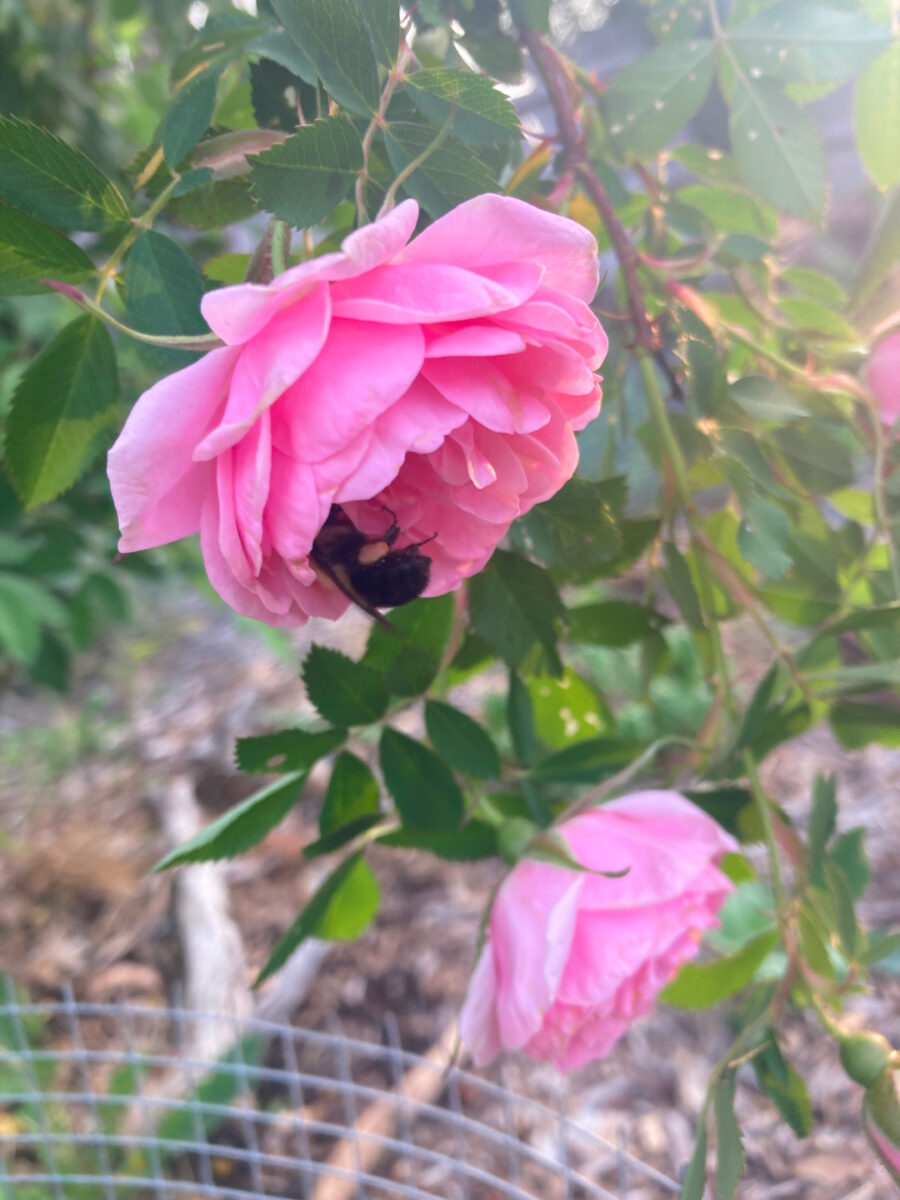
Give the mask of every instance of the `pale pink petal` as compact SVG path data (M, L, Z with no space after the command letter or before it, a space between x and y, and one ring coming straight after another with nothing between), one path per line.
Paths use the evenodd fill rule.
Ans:
M266 507L264 519L266 533L274 552L288 563L306 559L311 550L315 537L327 518L332 499L318 488L313 468L307 463L297 461L276 448L272 450L270 497Z
M342 503L377 496L398 477L406 460L429 454L438 448L446 435L466 421L466 414L445 399L423 379L418 378L399 401L358 437L364 444L353 467L344 466L342 479L335 493L335 502Z
M419 213L418 204L413 200L409 199L400 203L386 215L375 222L361 227L346 237L342 244L342 252L352 267L355 275L372 270L393 257L405 246L414 231ZM335 274L328 278L338 278Z
M198 445L194 455L196 461L212 458L237 442L269 407L316 362L329 331L330 315L330 299L326 284L318 284L291 307L279 313L242 349L231 380L227 403L220 422Z
M244 343L260 332L279 311L300 301L307 290L317 282L345 279L369 271L385 262L404 246L413 232L418 214L418 207L414 201L404 201L383 219L354 231L342 242L342 251L322 255L288 269L268 284L239 284L207 292L201 302L201 311L211 329L228 345Z
M505 433L531 433L547 423L550 418L547 408L534 394L512 384L500 366L492 360L447 358L427 360L422 373L446 399L470 415L486 428Z
M472 322L461 327L437 334L426 343L425 358L458 357L486 357L519 353L526 348L526 340L520 333L493 325Z
M138 399L108 457L108 474L122 534L119 547L124 553L165 543L199 530L200 506L210 473L192 466L193 448L205 434L223 404L238 352L223 347L158 382ZM184 509L167 502L168 495L176 489Z
M501 1050L500 1035L495 1007L496 985L493 958L489 946L485 945L482 949L478 962L470 980L466 998L459 1017L459 1028L460 1038L471 1054L476 1066L481 1067L490 1062Z
M517 307L532 295L540 283L542 271L535 263L516 262L493 268L491 273L476 274L454 265L441 265L409 267L390 263L357 278L332 285L333 313L337 316L395 324L443 322L485 316Z
M308 462L320 462L345 448L355 436L378 420L409 388L418 374L424 359L424 336L416 325L387 328L370 323L336 318L332 323L327 341L312 366L278 402L278 421L289 434L291 454L297 459Z
M627 866L629 873L619 880L590 875L581 904L586 908L620 909L659 902L683 894L711 861L736 848L736 841L705 813L676 792L648 791L627 796L588 811L559 827L580 863L597 871L618 871Z
M539 1029L545 1012L551 1004L568 955L576 919L578 898L583 875L555 868L549 872L543 864L526 860L518 864L501 886L493 904L489 926L489 934L496 972L497 1016L502 1044L507 1049L523 1046Z
M305 624L307 616L295 607L291 609L289 596L285 595L283 603L276 609L266 604L257 592L240 584L226 562L219 545L219 515L216 495L212 494L206 498L201 521L201 546L207 575L213 588L228 605L240 614L260 620L270 625L289 627Z
M246 557L254 574L258 575L262 569L263 547L263 513L269 493L271 470L271 438L269 412L264 412L245 438L233 450L233 478L235 518Z
M517 199L493 194L483 194L460 205L431 224L397 256L397 261L409 264L451 263L477 271L499 263L532 260L546 268L545 283L585 301L592 300L598 286L599 268L595 239L585 228L572 220L549 213Z
M872 352L865 370L865 379L868 387L877 402L883 421L887 424L892 424L900 415L900 328L878 342Z

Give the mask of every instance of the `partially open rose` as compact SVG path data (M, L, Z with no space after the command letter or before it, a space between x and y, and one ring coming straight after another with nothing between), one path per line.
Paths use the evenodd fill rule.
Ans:
M597 288L598 264L595 241L581 225L511 198L486 194L463 204L411 239L419 209L411 200L345 239L342 249L289 269L267 285L243 284L209 292L201 302L205 319L226 345L156 384L138 400L109 456L109 474L126 552L163 544L199 531L207 571L214 588L237 611L275 625L301 625L310 615L338 617L349 601L309 560L313 544L335 503L363 533L380 535L390 523L385 507L397 516L397 549L429 538L430 581L426 594L442 594L482 568L514 519L557 491L573 474L578 456L573 434L598 412L601 392L595 371L605 355L608 340L588 304Z
M651 1010L656 994L698 950L702 931L718 925L717 912L733 886L716 865L724 853L735 848L735 842L715 821L677 792L647 791L625 796L566 821L557 828L577 862L594 872L628 872L617 879L529 859L520 860L501 885L492 907L485 941L460 1017L460 1035L479 1066L504 1049L523 1049L534 1058L548 1060L567 1071L604 1056L633 1021Z

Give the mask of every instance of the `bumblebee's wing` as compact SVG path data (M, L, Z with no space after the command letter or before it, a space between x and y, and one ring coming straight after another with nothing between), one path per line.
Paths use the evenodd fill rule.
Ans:
M384 628L395 634L399 634L400 630L372 605L354 588L344 567L340 564L334 565L330 564L319 557L315 555L314 560L317 567L322 570L341 592L356 605L364 611Z

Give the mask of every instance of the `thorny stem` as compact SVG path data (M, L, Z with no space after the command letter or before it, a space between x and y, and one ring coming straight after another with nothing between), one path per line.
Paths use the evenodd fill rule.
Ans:
M640 256L618 216L606 190L588 161L583 144L583 136L577 125L570 97L574 87L569 65L541 35L530 29L522 29L521 36L545 85L556 120L558 137L562 144L565 166L573 171L600 215L611 241L619 263L625 286L628 310L638 346L655 355L661 353L662 343L658 330L648 314L643 292L637 273Z
M379 130L385 127L385 114L394 92L404 76L405 67L413 54L405 39L401 42L396 62L391 69L380 97L378 109L365 131L362 142L363 165L357 176L355 188L355 200L359 223L365 223L369 217L365 205L365 185L368 178L368 160L372 145Z

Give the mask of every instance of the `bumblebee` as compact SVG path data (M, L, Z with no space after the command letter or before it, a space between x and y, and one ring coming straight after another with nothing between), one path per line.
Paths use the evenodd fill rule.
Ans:
M381 624L392 627L377 610L406 604L420 596L429 583L431 560L418 549L436 536L398 550L392 548L400 533L395 513L383 505L393 522L380 537L370 538L355 527L340 505L332 505L329 515L314 541L311 553L312 562L351 600Z

